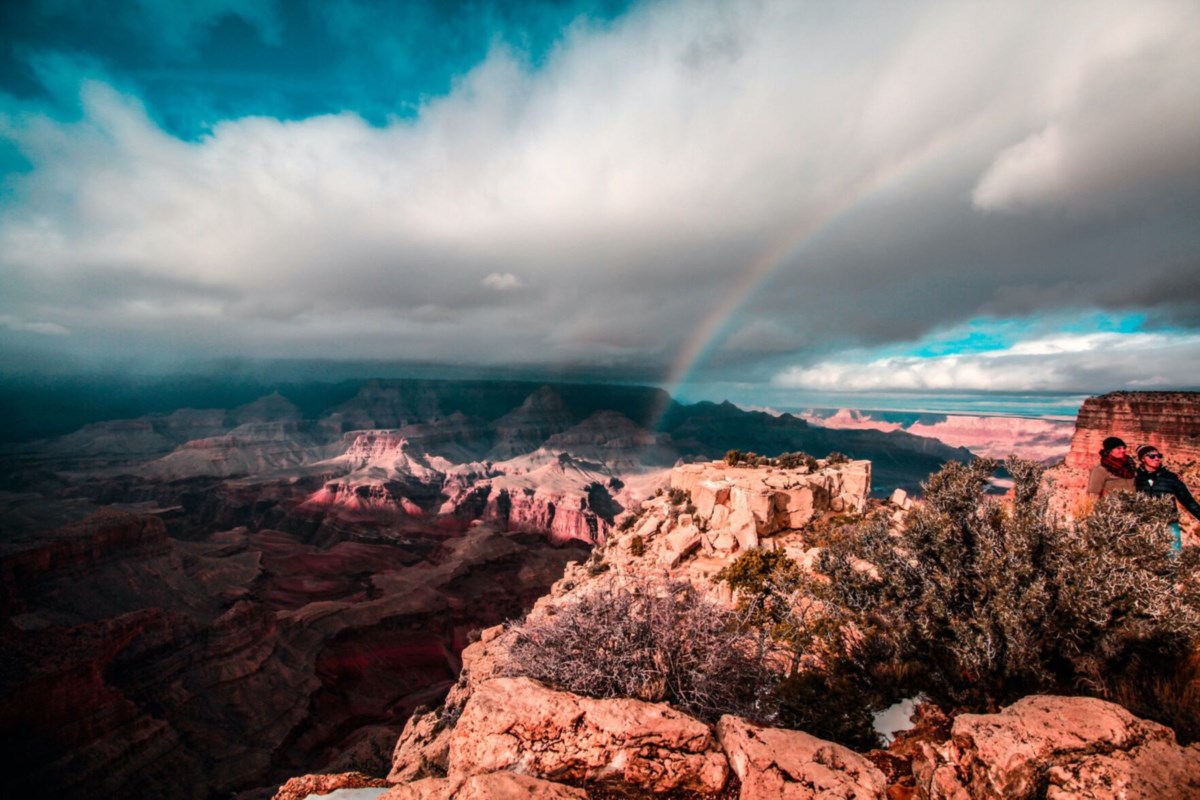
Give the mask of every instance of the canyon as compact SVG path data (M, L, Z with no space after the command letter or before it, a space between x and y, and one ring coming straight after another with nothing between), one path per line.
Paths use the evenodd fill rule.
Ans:
M461 674L461 654L475 632L520 616L593 547L608 541L619 515L671 486L672 466L719 458L728 450L844 452L864 466L850 488L831 477L786 488L761 522L752 507L732 509L741 527L719 541L677 542L680 547L727 549L829 504L848 508L869 490L913 489L945 461L971 457L967 451L901 432L824 430L793 417L746 412L730 404L679 405L659 390L640 387L445 381L370 381L333 390L310 390L301 403L278 391L230 408L175 408L128 419L95 419L62 436L0 445L0 597L5 613L0 635L0 722L17 791L57 792L80 798L153 794L182 798L266 797L287 777L316 769L386 773L395 741L415 709L439 703Z
M911 434L935 439L949 445L969 449L974 455L1002 460L1013 454L1049 466L1062 461L1069 451L1075 428L1075 420L992 415L942 414L865 411L844 408L835 410L809 410L799 416L814 425L838 429L862 429L884 431L903 431Z

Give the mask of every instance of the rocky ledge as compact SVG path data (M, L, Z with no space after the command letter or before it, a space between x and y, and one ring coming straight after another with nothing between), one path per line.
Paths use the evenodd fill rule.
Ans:
M510 656L517 629L498 625L488 629L462 655L463 669L442 707L412 716L395 747L390 774L373 794L391 800L441 800L445 798L578 798L671 796L693 798L820 798L965 800L969 798L1200 798L1200 745L1181 747L1168 727L1136 718L1120 706L1090 698L1032 696L992 715L959 715L898 736L890 750L863 754L801 731L771 728L728 714L712 726L665 704L632 699L593 699L570 694L519 675ZM866 507L871 467L865 462L821 463L811 470L733 468L721 463L677 467L671 474L671 490L648 500L586 564L574 564L529 613L529 621L546 620L588 594L635 582L685 580L719 600L723 592L711 577L747 548L782 549L811 564L802 529ZM338 776L325 776L321 793L341 786ZM296 796L281 789L278 800Z

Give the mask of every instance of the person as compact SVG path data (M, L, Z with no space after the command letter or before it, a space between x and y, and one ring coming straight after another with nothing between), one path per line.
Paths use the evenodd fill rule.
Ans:
M1087 488L1087 494L1096 498L1115 491L1126 491L1131 492L1135 490L1134 479L1136 471L1136 466L1128 454L1128 447L1122 439L1111 435L1104 440L1100 452L1101 462L1090 472Z
M1136 453L1139 464L1135 477L1135 487L1137 491L1154 497L1173 496L1195 518L1200 520L1200 506L1191 494L1186 485L1174 472L1163 467L1163 456L1160 450L1152 445L1147 444L1138 448ZM1178 551L1182 549L1182 541L1181 528L1176 510L1176 519L1169 525L1174 538L1171 549Z

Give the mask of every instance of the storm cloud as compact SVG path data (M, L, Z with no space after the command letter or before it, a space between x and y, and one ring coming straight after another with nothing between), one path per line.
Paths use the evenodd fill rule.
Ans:
M648 2L604 20L578 16L539 59L499 34L482 60L464 67L449 91L423 98L415 112L371 122L349 102L342 112L283 119L268 113L212 119L195 138L173 134L136 79L100 57L45 51L25 55L45 93L0 97L0 131L26 164L8 174L0 205L0 359L56 352L76 363L132 358L160 366L206 356L373 359L461 365L566 368L694 382L742 381L780 389L1079 391L1195 385L1200 358L1200 94L1200 5L1193 2L810 4L763 2ZM1004 323L1011 339L994 353L924 353L947 330ZM285 52L289 30L272 3L240 15L262 41ZM179 48L211 31L237 4L211 3L208 12L171 23ZM1137 319L1119 330L1079 330L1080 320ZM360 32L373 9L356 4Z

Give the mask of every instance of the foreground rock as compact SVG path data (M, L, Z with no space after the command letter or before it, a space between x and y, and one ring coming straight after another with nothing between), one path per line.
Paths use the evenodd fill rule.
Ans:
M1022 699L997 715L960 715L953 724L951 740L939 750L927 749L927 760L915 768L931 800L999 800L1091 798L1098 800L1193 800L1200 797L1200 746L1179 747L1170 728L1138 718L1120 706L1094 698L1033 696Z
M595 700L552 690L526 678L498 678L487 682L476 688L460 719L450 744L449 763L451 777L510 770L545 778L597 782L612 781L658 793L680 789L714 793L725 785L729 768L708 726L665 705L627 699Z
M736 717L726 716L717 724L717 735L732 768L741 780L741 800L766 800L773 797L782 800L807 800L811 798L844 798L848 800L873 800L884 796L887 784L885 777L869 760L846 747L822 740L803 732L768 728L754 725Z

